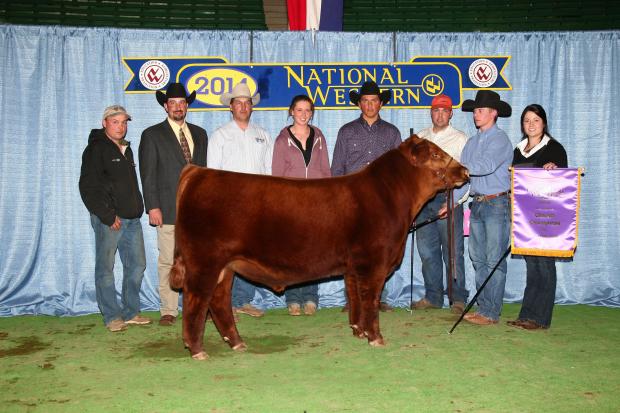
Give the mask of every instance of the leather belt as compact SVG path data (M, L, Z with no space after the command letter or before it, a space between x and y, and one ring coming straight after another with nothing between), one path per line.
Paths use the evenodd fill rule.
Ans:
M489 195L481 195L475 194L477 195L472 195L475 201L479 202L488 201L501 196L509 194L509 191L506 191L498 193Z

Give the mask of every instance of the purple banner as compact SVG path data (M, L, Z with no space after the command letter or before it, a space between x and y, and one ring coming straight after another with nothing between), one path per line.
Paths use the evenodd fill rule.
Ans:
M572 257L577 244L578 224L578 214L580 198L580 171L576 168L561 168L550 170L545 170L541 168L512 168L512 213L511 240L512 254L560 257Z

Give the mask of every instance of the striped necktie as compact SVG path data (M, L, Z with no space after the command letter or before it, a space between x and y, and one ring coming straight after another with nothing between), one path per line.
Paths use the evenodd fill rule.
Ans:
M187 139L182 128L180 128L179 134L179 138L181 147L186 163L191 163L191 154Z

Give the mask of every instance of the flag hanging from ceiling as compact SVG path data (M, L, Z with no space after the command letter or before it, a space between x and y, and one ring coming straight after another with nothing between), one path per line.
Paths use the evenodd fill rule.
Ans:
M287 0L287 10L288 14L289 30L309 30L332 31L342 31L343 25L343 0Z

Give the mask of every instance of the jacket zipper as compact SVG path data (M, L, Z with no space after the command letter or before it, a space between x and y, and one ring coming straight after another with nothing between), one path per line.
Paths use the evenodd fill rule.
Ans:
M290 137L286 138L288 139L289 146L294 146L300 153L302 157L302 161L304 162L305 168L305 179L308 179L308 171L310 162L309 165L305 165L305 161L302 150L293 142L292 141ZM311 152L311 158L310 163L311 162L314 154L314 147L316 146L317 142L320 143L320 139L315 139L313 143L312 149Z

